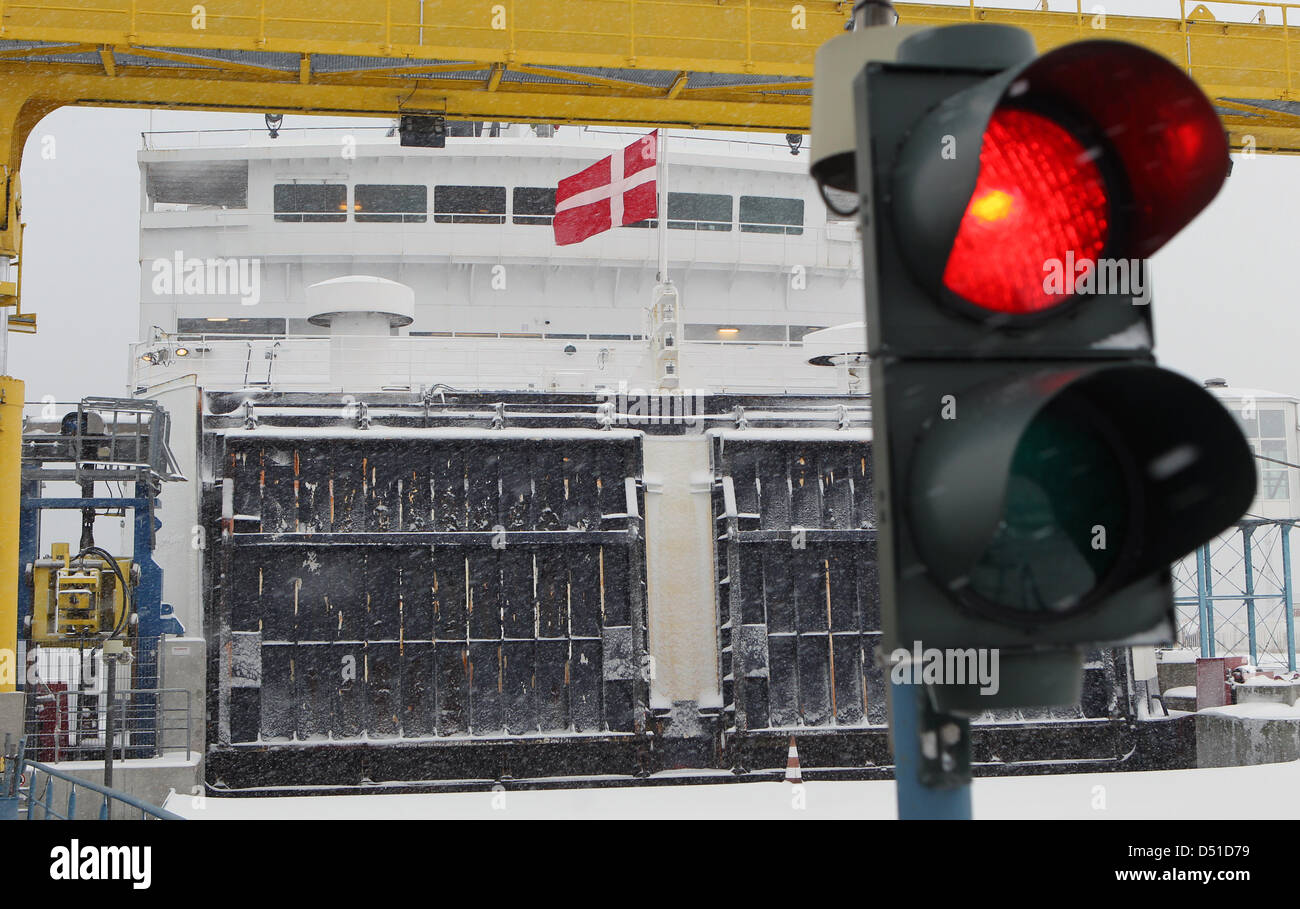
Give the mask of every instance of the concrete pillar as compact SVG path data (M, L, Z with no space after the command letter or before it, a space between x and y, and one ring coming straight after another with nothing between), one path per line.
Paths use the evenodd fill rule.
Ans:
M652 703L663 707L683 700L717 706L721 701L717 636L713 546L701 543L712 540L710 442L707 436L647 436L644 443L649 649L655 660L655 675L651 687Z

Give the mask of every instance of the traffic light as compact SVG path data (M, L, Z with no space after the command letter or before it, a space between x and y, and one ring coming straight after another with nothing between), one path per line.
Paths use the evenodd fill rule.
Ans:
M872 391L884 651L992 649L1000 655L997 691L973 682L932 686L935 708L961 714L996 707L1068 704L1078 700L1084 650L1100 645L1150 644L1173 639L1170 563L1232 524L1254 498L1255 477L1251 450L1228 412L1196 383L1154 365L1148 257L1170 240L1214 198L1230 169L1227 141L1212 105L1192 81L1167 60L1142 48L1116 41L1085 41L1037 56L1028 33L1005 26L971 25L921 30L900 41L894 61L867 63L855 81L856 171L832 160L815 163L814 174L828 188L859 194Z

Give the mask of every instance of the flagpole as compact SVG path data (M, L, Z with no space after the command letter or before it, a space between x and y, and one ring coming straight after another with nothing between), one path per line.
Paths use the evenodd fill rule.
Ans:
M658 264L656 282L650 309L651 321L650 341L653 354L655 384L658 388L669 390L680 388L680 363L679 356L682 319L678 294L668 275L667 235L668 221L668 194L666 186L666 162L667 130L661 127L658 132L658 142L656 158L656 203L658 235Z
M657 281L661 284L671 283L668 277L667 234L667 201L668 195L666 185L667 129L662 127L659 130L659 138L656 159L656 167L658 230L658 268Z

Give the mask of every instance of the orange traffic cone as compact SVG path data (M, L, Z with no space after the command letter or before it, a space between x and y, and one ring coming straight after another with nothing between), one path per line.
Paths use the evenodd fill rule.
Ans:
M786 777L786 781L795 785L802 785L802 780L800 762L796 744L795 737L792 735L789 742Z

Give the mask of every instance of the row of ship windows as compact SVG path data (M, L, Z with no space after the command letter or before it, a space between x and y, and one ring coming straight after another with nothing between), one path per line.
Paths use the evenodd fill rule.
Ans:
M516 225L551 225L555 212L555 188L542 187L513 187L507 211L507 187L439 185L434 187L433 214L435 223L504 224L509 216ZM356 184L350 213L354 221L362 223L426 223L429 213L427 185ZM274 189L275 220L285 222L345 222L349 214L347 184L275 184ZM737 223L734 197L724 194L669 192L668 197L668 225L670 229L731 231ZM804 199L741 195L739 199L739 229L744 232L802 234L804 221ZM649 220L626 226L642 228L657 226L655 221Z
M328 333L304 319L211 316L198 318L178 318L177 330L180 340L192 341L206 335L236 334L241 336L272 339L289 335L321 338ZM718 323L689 323L684 326L684 339L690 341L797 342L810 332L824 329L825 325ZM605 340L638 341L644 339L642 334L606 333L448 331L409 331L409 337L516 338L566 340Z

